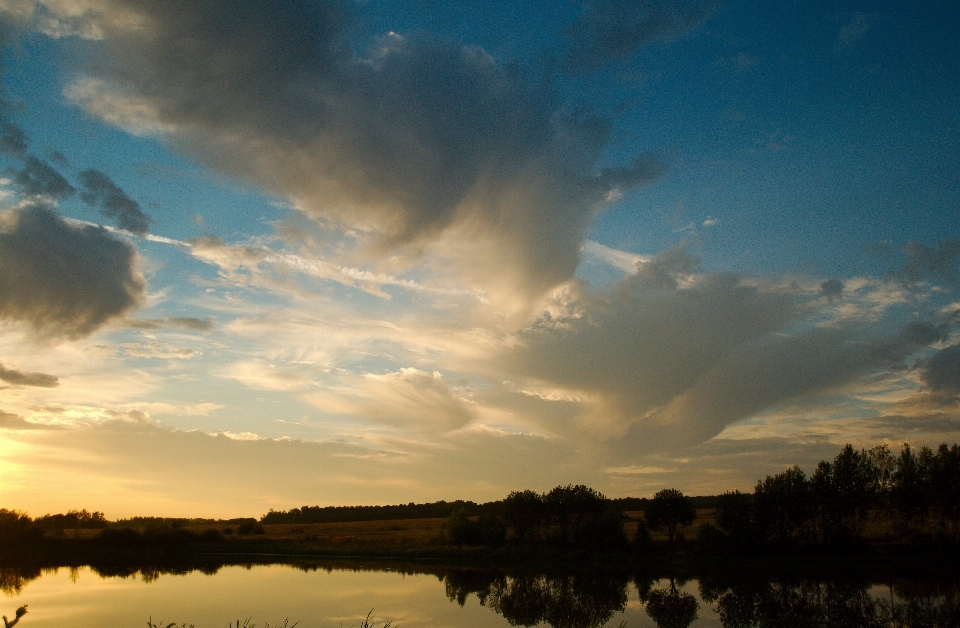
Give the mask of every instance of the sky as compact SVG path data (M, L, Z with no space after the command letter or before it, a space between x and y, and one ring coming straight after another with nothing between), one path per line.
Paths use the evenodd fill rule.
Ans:
M648 496L666 486L699 495L751 489L758 480L798 463L808 471L844 446L929 446L960 441L960 8L958 2L725 2L721 0L520 0L514 1L284 0L0 0L3 33L0 125L0 506L39 514L84 508L115 518L137 516L248 517L299 506L500 499L512 491L586 483L610 497Z

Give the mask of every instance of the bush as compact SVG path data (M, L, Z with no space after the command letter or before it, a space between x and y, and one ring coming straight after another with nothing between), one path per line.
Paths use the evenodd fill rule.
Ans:
M475 521L468 518L464 509L460 508L452 513L447 522L445 532L447 540L454 545L482 546L497 547L503 544L506 538L506 527L501 518L495 514L485 513Z
M135 546L144 543L144 537L137 530L130 528L105 528L97 535L96 540L100 543L113 546Z
M626 548L629 544L623 528L624 517L622 513L613 507L608 507L605 511L588 516L581 520L573 535L573 541L575 545L587 549L602 551L618 551Z
M222 542L224 538L220 531L216 529L206 529L200 536L201 541L206 542L214 543L215 542Z
M726 534L716 526L712 524L704 524L698 529L697 538L697 543L698 549L708 552L726 549L728 542L728 538Z
M652 543L652 536L645 520L646 519L640 519L637 523L637 531L632 542L632 546L635 551L640 551L648 549Z
M262 525L254 521L247 521L239 525L237 529L237 535L261 535L265 534L265 530Z

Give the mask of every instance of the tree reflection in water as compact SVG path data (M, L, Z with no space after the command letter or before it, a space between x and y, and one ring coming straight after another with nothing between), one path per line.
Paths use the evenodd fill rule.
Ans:
M469 593L476 594L481 604L504 616L512 626L534 626L540 623L546 623L555 628L598 628L605 625L616 613L624 610L627 600L627 576L600 573L569 575L535 575L529 574L510 576L493 572L471 571L451 571L445 577L446 594L449 599L463 605Z
M698 617L699 604L694 596L677 590L675 580L671 578L669 589L662 589L650 590L649 585L645 586L637 585L641 601L645 603L645 609L648 616L656 623L658 628L688 628Z
M836 582L772 582L756 580L742 580L722 582L703 579L700 583L701 600L715 605L723 628L763 628L775 626L779 628L944 628L960 626L960 598L956 584L933 584L927 587L895 585L887 586L887 596L872 596L866 583Z
M798 580L701 576L699 580L700 603L715 608L723 628L960 628L960 576L903 580L879 587L866 580ZM532 626L542 623L558 628L600 628L626 607L629 578L626 574L597 572L557 575L530 574L508 575L496 570L454 570L419 568L404 573L430 573L443 579L448 599L463 605L471 594L514 626ZM698 619L699 604L695 597L680 590L685 581L673 578L665 588L659 574L632 578L647 615L661 628L687 628ZM214 575L224 564L217 562L157 566L103 565L91 568L99 577L140 577L147 584L167 574L180 574L195 570ZM0 592L9 597L19 597L27 583L57 568L0 567ZM306 570L359 569L355 563L296 563L295 568Z

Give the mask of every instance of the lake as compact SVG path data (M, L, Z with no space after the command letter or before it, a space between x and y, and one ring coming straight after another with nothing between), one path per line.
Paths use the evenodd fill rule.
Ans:
M211 565L196 569L106 568L0 569L0 613L12 618L15 608L28 603L29 611L16 628L142 628L149 618L164 627L171 622L193 624L198 628L224 628L240 619L263 628L298 622L298 628L333 628L360 626L371 608L378 628L388 621L406 628L426 626L487 627L519 625L567 627L612 626L675 628L775 626L893 626L914 628L960 626L960 588L956 581L906 579L892 583L857 581L775 580L714 577L688 581L604 572L561 574L511 573L493 569L446 569L416 566L399 569L371 564L293 564Z

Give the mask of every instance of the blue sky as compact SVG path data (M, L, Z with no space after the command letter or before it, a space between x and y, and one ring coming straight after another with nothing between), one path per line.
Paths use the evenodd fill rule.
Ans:
M701 0L592 0L585 2L264 2L238 9L217 0L190 3L125 0L10 0L0 5L6 31L0 283L0 467L3 505L35 513L85 507L120 517L134 514L237 515L302 505L498 498L513 490L585 482L612 496L648 495L668 485L696 495L748 488L759 478L796 463L809 467L844 444L936 445L960 434L957 267L960 251L960 12L956 3L732 3Z

